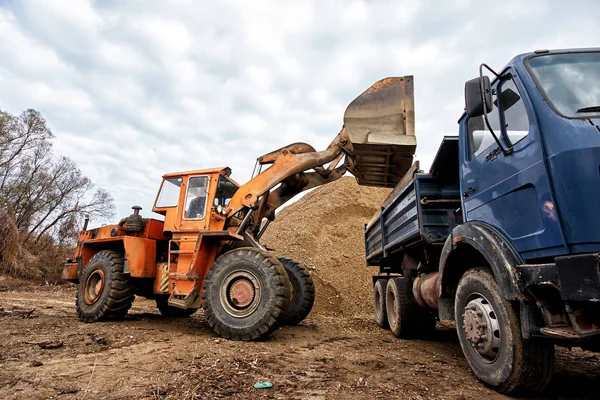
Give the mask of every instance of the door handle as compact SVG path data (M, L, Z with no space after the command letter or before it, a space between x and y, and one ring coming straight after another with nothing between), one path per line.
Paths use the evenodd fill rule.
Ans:
M464 193L463 191L463 197L466 198L470 196L470 195L476 191L477 190L473 187L469 187Z

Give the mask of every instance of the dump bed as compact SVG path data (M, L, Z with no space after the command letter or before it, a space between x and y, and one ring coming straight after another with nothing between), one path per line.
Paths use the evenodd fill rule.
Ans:
M460 211L460 191L458 177L458 159L454 157L458 150L458 139L453 137L445 138L429 173L415 173L418 168L417 162L413 166L382 205L381 209L365 227L365 241L366 257L368 265L378 265L401 256L405 251L421 247L440 248L455 225L462 222L462 215Z

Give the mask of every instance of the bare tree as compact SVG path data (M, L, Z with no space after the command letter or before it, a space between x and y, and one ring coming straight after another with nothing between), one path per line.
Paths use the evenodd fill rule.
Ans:
M88 178L84 176L73 160L66 157L55 157L52 153L51 142L53 135L42 115L34 110L27 110L17 116L0 110L0 209L5 211L18 231L20 244L25 247L36 247L42 238L46 247L49 237L58 247L72 244L81 220L85 214L98 218L107 218L114 216L114 202L109 193L100 188L96 188Z

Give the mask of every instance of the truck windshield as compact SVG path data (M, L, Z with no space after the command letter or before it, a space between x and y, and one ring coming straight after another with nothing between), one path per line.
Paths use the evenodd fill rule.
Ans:
M547 101L560 114L569 118L587 118L600 116L600 52L581 52L580 53L552 54L533 57L528 60L528 64L534 76L537 80Z

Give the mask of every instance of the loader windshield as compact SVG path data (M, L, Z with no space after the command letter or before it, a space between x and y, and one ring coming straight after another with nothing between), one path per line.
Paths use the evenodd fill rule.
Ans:
M214 206L220 206L226 207L231 199L238 189L238 186L232 182L222 175L220 175L217 189L216 194L214 201Z
M553 54L533 57L528 60L528 65L542 92L548 102L559 114L568 118L596 118L600 116L600 52L577 52L573 53Z

